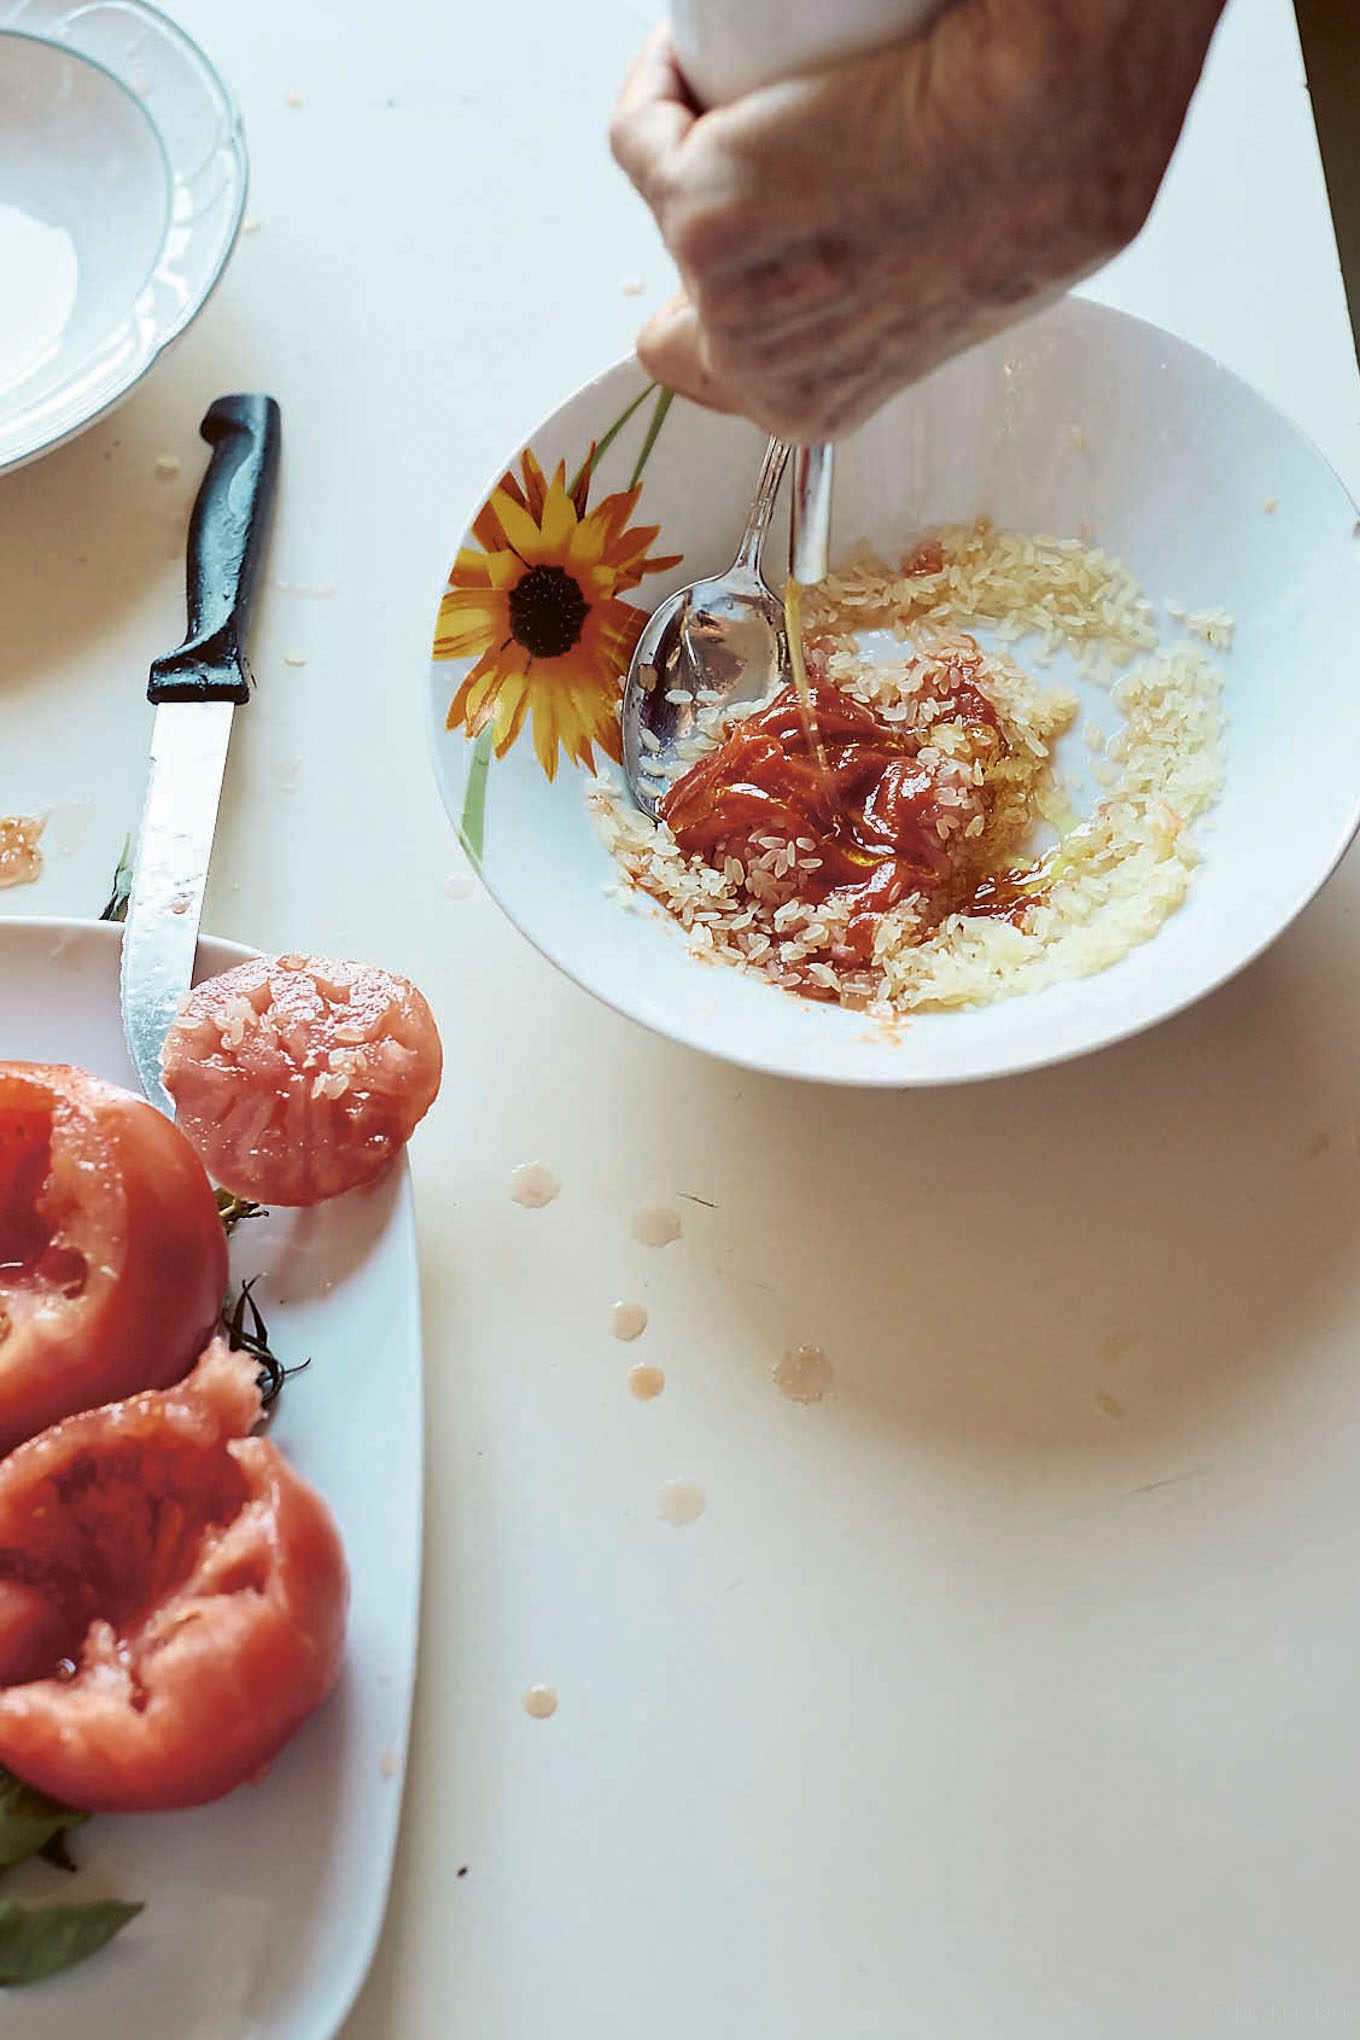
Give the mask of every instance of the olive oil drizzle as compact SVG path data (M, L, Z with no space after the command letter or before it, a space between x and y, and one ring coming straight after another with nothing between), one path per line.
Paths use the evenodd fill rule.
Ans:
M785 581L784 598L785 631L791 669L805 735L821 776L826 794L834 809L838 807L825 750L817 722L807 675L803 639L803 621L804 585L790 575Z

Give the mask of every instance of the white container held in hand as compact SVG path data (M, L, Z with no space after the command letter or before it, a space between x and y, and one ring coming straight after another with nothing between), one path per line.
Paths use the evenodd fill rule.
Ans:
M947 0L669 0L672 29L683 73L698 102L705 106L723 105L765 86L898 43L923 30ZM790 538L790 575L797 583L812 584L824 579L829 563L832 463L831 445L797 447L793 465L793 507Z
M756 89L900 42L923 29L941 11L945 0L671 0L670 17L676 47L687 82L702 106L725 104Z

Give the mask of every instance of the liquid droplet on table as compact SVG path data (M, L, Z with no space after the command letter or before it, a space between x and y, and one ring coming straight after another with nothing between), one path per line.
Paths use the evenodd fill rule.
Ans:
M695 1522L705 1512L707 1499L705 1491L699 1483L686 1479L674 1479L662 1484L658 1502L658 1515L660 1519L676 1527L685 1527Z
M540 1209L552 1202L558 1195L561 1187L559 1179L546 1165L539 1163L524 1163L512 1170L510 1181L510 1197L526 1209Z
M779 1391L786 1399L803 1404L818 1403L831 1393L834 1381L834 1369L823 1349L814 1345L798 1345L785 1351L772 1369L772 1377Z
M638 1338L648 1325L648 1314L644 1306L636 1302L616 1301L612 1308L610 1316L610 1326L613 1336L621 1341L630 1342Z
M530 1687L526 1692L523 1699L524 1710L532 1719L547 1719L556 1712L558 1704L558 1696L555 1689L546 1685L537 1684Z
M674 1242L681 1237L683 1230L681 1216L673 1206L662 1204L642 1206L635 1214L632 1223L632 1233L635 1240L648 1247L658 1248Z
M40 842L45 826L45 818L15 815L0 817L0 888L31 884L43 874L44 862Z
M655 1399L664 1391L665 1377L662 1368L652 1365L636 1365L630 1371L628 1377L629 1392L634 1398L645 1401Z

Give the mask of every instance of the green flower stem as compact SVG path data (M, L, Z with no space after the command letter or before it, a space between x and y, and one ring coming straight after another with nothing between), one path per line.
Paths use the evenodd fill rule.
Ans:
M635 487L638 483L661 430L672 402L674 393L667 389L660 389L650 422L639 454L630 478L629 487Z
M463 807L459 825L459 838L465 850L474 863L480 865L483 850L487 780L492 747L491 729L489 724L481 729L476 737L469 766Z
M597 464L614 440L657 386L650 382L615 420L579 466L568 488L568 495L574 495L586 471L587 463Z

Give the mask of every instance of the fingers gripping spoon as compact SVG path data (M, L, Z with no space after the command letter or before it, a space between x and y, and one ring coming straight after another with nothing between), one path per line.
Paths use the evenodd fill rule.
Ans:
M199 429L213 451L190 518L187 559L187 636L179 649L152 664L147 693L156 710L149 781L140 827L122 949L121 998L125 1037L147 1098L170 1118L175 1112L162 1080L160 1060L165 1038L192 980L202 908L234 711L251 698L244 644L276 489L281 433L280 409L273 398L258 395L230 395L213 402Z

